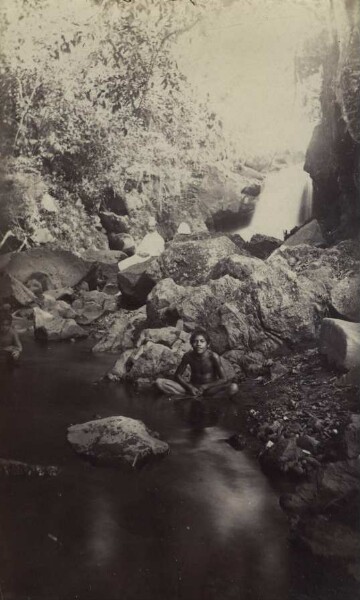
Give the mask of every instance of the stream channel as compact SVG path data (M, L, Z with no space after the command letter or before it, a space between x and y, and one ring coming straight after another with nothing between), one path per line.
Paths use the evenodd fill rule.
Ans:
M0 483L0 600L214 600L331 600L354 599L352 584L314 558L289 542L286 519L278 504L278 492L261 471L255 456L247 449L237 452L224 441L232 432L244 430L245 415L251 404L246 397L202 408L190 401L172 402L167 398L143 392L139 394L120 384L94 384L114 362L115 356L92 356L87 343L42 346L25 338L21 366L13 371L1 371L0 434L0 457L47 465L61 466L61 473L55 478L1 478ZM94 467L76 455L65 438L68 425L92 420L96 416L124 415L142 420L170 444L170 456L141 470Z

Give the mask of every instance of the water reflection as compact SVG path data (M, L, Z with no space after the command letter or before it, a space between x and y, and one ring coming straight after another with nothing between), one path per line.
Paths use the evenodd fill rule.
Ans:
M246 452L237 452L223 441L234 431L228 425L236 422L237 404L209 399L203 402L191 399L174 403L163 397L146 394L136 396L121 386L93 386L94 366L88 367L82 353L74 346L52 350L43 361L36 348L6 387L6 402L0 403L0 419L3 429L0 438L0 455L33 462L62 464L62 475L51 481L25 481L4 490L0 500L0 511L3 516L2 532L7 541L4 563L0 561L0 577L5 597L19 600L29 596L37 600L76 598L83 600L240 600L289 600L287 579L288 563L285 520L277 504L277 499L255 462ZM96 468L76 457L66 442L65 432L68 424L87 421L97 413L104 416L119 414L141 419L170 443L171 453L164 459L139 471L131 470ZM59 544L48 537L49 532L59 540Z

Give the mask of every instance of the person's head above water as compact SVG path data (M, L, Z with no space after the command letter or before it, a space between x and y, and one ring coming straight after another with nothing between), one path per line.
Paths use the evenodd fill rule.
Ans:
M192 333L190 339L190 343L193 349L196 353L201 354L207 349L210 343L210 339L208 334L206 330L198 326Z

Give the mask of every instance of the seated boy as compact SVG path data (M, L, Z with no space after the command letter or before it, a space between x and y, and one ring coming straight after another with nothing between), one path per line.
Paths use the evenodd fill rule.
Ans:
M8 359L12 361L17 361L19 358L22 351L22 345L18 335L12 325L12 317L10 313L0 314L0 353L5 353Z
M188 393L193 396L208 395L234 395L238 390L238 386L234 383L229 382L226 376L220 359L218 355L210 350L209 345L209 337L206 331L201 328L196 328L193 332L190 338L190 343L193 349L184 355L177 369L173 380L160 378L155 381L157 386L163 393L174 395L183 395ZM191 371L190 382L187 382L183 376L185 369L189 365Z

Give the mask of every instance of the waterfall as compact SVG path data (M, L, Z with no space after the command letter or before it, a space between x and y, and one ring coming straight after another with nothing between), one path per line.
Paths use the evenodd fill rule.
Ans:
M252 220L249 225L236 231L247 241L256 233L272 236L280 239L284 239L284 232L288 231L310 219L312 215L312 184L309 175L304 172L302 163L285 167L279 171L272 172L267 176L263 190L256 206Z

